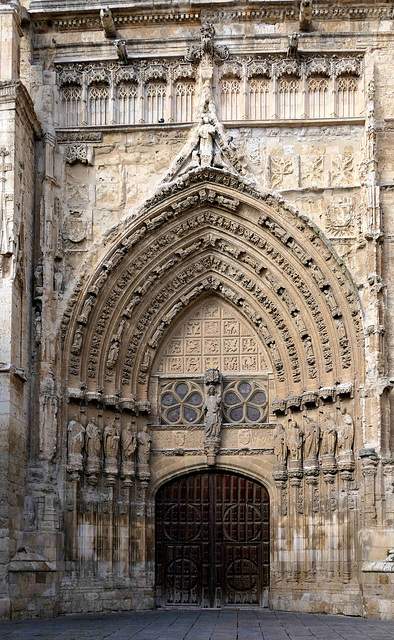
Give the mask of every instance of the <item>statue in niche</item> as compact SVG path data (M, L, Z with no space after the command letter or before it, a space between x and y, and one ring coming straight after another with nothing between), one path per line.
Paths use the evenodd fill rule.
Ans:
M69 423L67 428L68 434L68 452L69 456L72 455L81 456L83 451L85 429L82 424L78 419L76 414Z
M83 333L80 329L76 329L74 336L74 339L73 343L71 347L71 352L75 355L79 355L81 351L82 347L83 339Z
M281 359L279 351L275 342L271 342L269 346L271 350L271 352L274 362L279 362Z
M338 453L347 453L352 452L353 448L354 434L354 423L352 418L345 407L340 410L340 422L337 431L337 445Z
M120 438L118 430L115 424L115 420L113 420L107 424L105 428L103 437L104 441L104 450L106 458L111 459L118 459L119 450Z
M108 355L106 365L107 369L113 369L117 361L119 354L120 349L120 345L119 341L113 341L110 346L109 350L108 351Z
M149 463L151 448L152 439L148 431L147 426L144 426L142 430L138 433L136 438L137 446L137 458L139 466L147 466Z
M296 421L292 420L290 423L289 436L289 448L291 456L291 460L300 461L302 460L302 452L303 438L303 434Z
M121 435L122 455L122 461L131 461L134 455L137 445L135 428L135 424L128 422L125 426L123 430Z
M278 431L275 437L274 444L274 452L277 459L277 463L285 465L287 461L288 451L287 439L286 432L282 424L278 425Z
M101 457L101 443L102 437L100 428L97 423L95 417L92 417L88 424L86 428L86 449L88 458L96 457L99 458Z
M320 440L320 428L317 422L308 416L304 414L304 418L306 422L305 438L304 443L304 449L305 459L316 458L318 453Z
M36 310L35 313L34 328L35 342L38 346L41 342L42 332L42 323L41 314L39 310Z
M100 273L96 280L94 281L93 285L97 291L99 291L108 278L109 274L107 270L103 269Z
M221 395L217 395L215 385L209 385L207 394L203 408L203 413L205 416L205 439L215 439L219 438L222 424Z
M202 117L202 122L200 126L198 131L199 139L199 148L200 162L201 166L211 166L213 160L214 150L214 142L215 128L211 122L209 116L205 114Z
M324 416L324 421L322 426L321 455L328 455L335 456L335 450L337 435L335 422L331 416L329 412Z
M85 301L80 315L78 321L85 324L87 323L88 319L94 304L95 299L94 296L89 296Z
M43 292L43 271L42 258L40 258L36 267L34 274L34 281L35 297L39 297L42 296Z

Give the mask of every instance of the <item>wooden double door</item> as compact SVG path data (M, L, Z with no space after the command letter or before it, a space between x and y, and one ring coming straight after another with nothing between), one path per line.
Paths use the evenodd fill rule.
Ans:
M156 582L158 606L187 606L216 607L246 605L260 606L269 583L269 498L267 490L259 483L238 475L217 471L186 475L165 485L159 490L156 500Z

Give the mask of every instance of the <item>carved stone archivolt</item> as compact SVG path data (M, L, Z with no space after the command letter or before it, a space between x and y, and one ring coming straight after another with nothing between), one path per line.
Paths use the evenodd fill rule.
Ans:
M215 271L222 271L222 264L228 277L234 278L234 273L239 274L242 291L236 292L237 286L220 285L225 293L248 315L245 293L255 296L259 307L263 301L259 289L264 280L256 276L267 271L267 285L277 299L276 305L288 319L287 324L292 326L289 336L298 347L291 347L300 360L305 360L305 374L314 380L316 364L325 363L324 368L327 372L333 371L332 344L337 343L338 323L341 328L339 352L343 354L339 370L350 366L349 337L359 326L357 303L340 266L307 224L301 218L290 234L281 224L274 222L275 212L257 218L260 223L255 229L244 221L243 206L231 207L231 216L218 209L217 214L193 211L205 205L199 188L197 201L192 198L187 208L168 210L140 225L105 262L90 284L77 317L81 329L94 315L99 323L90 344L88 374L97 377L97 366L110 319L121 304L124 319L122 345L127 343L133 326L144 333L141 315L147 312L146 305L141 304L147 292L154 299L153 292L164 276L169 284L168 295L162 287L156 304L161 305L172 298L174 313L182 310L204 291L216 289ZM182 284L178 276L189 278L185 269L185 258L192 264L198 250L200 254L203 249L218 252L218 261L201 261L201 267L191 267L198 278L197 288L186 290L186 301L182 303ZM148 339L153 350L172 319L168 312L162 312L161 321ZM155 241L141 252L132 249L138 240L149 237L149 229L157 230L166 221L166 233L155 235ZM123 357L116 354L118 342L114 334L109 340L106 352L110 366L102 369L111 370L113 360L120 364ZM227 201L233 202L228 189L224 192L216 187L210 200L214 206L226 207ZM277 345L271 334L277 333L277 328L267 332L266 342L271 347L274 362ZM310 336L301 321L305 316L305 310L313 316L309 325L316 328ZM172 257L160 263L157 257L171 245L175 248ZM77 373L77 365L83 358L74 352L70 363L72 372ZM274 278L268 271L268 260L276 266ZM149 368L149 352L142 356L143 366ZM109 293L105 303L101 293L104 282ZM156 260L154 270L146 272L150 259ZM166 275L172 272L175 276L172 286ZM145 269L145 276L136 281L141 268ZM243 243L241 249L237 249L237 237ZM305 242L310 245L310 254L305 251ZM72 351L78 351L80 338ZM267 316L267 309L262 308L263 317ZM177 289L178 300L174 297L175 285ZM204 237L201 233L202 227L207 229ZM141 337L136 334L137 347ZM300 241L295 240L294 235L300 235ZM322 263L319 253L326 257ZM246 275L241 277L240 266ZM118 315L119 326L123 317ZM226 236L232 233L231 242ZM197 227L200 232L196 239Z
M277 458L273 479L283 485L282 509L289 512L292 498L286 492L298 489L298 506L308 490L302 485L354 477L354 456L345 443L350 440L346 420L335 407L339 400L346 400L353 421L357 418L350 405L357 379L362 339L357 297L348 275L315 226L275 195L260 193L224 169L200 166L162 186L131 225L118 227L109 238L110 249L101 255L96 272L82 276L67 308L62 327L65 376L69 381L68 421L72 421L76 407L87 403L90 414L98 409L105 414L96 420L74 419L84 428L82 453L68 456L69 475L81 477L92 487L104 485L110 490L136 482L136 514L144 516L152 463L160 456L204 456L208 464L214 464L217 456L271 454L274 446ZM156 415L151 385L168 341L174 341L175 359L178 351L174 330L193 308L197 312L203 301L215 300L238 315L248 331L231 334L230 321L226 338L226 367L241 367L241 355L232 356L231 349L249 349L259 343L257 367L264 366L272 381L272 411L285 425L276 438L260 444L222 443L220 434L201 434L198 446L178 443L167 448L156 444L154 428L151 432L143 426ZM221 404L220 390L215 381L215 394L208 394L205 404L206 429L213 430L215 412L209 403ZM324 434L329 410L335 422L335 452L325 454ZM200 336L186 335L182 339L191 349ZM206 348L216 351L213 330ZM200 366L190 353L187 366ZM314 506L321 504L315 491ZM242 351L242 362L246 362L247 351ZM324 419L315 412L324 410Z

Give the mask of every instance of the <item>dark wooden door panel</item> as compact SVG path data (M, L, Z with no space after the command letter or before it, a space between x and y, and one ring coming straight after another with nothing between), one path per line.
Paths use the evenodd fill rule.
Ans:
M156 501L156 577L158 600L160 605L190 605L208 607L218 607L228 605L259 605L263 587L268 586L269 574L269 499L266 489L254 481L236 475L216 471L189 475L176 480L164 486L158 493Z

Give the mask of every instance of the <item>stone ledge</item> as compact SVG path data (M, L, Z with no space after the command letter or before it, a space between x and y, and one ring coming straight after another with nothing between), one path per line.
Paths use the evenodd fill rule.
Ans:
M56 567L55 563L51 563L46 557L38 553L29 547L20 547L17 552L8 565L8 571L13 573L28 572L52 572L56 571Z
M378 561L372 562L364 563L362 567L362 572L383 572L394 573L394 562Z

